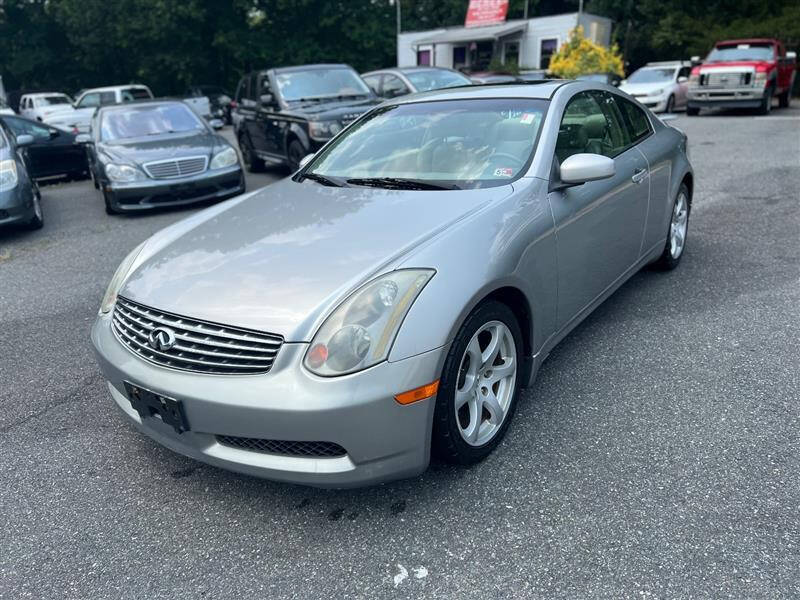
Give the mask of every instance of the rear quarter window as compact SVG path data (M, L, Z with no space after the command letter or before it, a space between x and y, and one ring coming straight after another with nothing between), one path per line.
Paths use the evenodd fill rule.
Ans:
M625 118L633 141L635 143L648 136L652 131L649 119L644 111L634 103L625 99L615 95L614 98Z

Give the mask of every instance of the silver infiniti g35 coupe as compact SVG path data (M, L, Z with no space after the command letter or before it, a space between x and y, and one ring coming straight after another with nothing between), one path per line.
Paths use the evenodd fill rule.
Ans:
M645 265L674 269L684 252L694 183L685 137L615 88L591 82L546 81L532 84L456 88L407 97L381 105L354 122L311 158L293 177L196 214L157 233L131 252L112 278L91 335L112 398L127 417L147 435L175 451L210 464L267 478L328 487L359 486L418 474L427 467L432 451L449 462L468 464L481 460L498 445L510 424L521 388L529 385L552 348L614 290Z

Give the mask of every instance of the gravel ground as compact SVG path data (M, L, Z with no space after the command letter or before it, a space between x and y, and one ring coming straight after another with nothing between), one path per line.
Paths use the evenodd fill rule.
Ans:
M790 108L763 118L726 113L677 120L690 137L697 185L685 258L676 272L641 271L581 325L551 354L533 388L526 391L506 440L492 457L470 469L436 465L417 479L356 491L323 491L253 479L205 466L163 449L128 426L113 407L92 357L88 332L109 277L128 250L155 231L191 213L192 209L129 217L106 217L100 198L87 181L43 187L44 229L38 232L0 231L0 582L0 598L322 598L326 597L547 598L629 597L800 598L800 160L800 110ZM252 190L282 176L277 170L248 180Z

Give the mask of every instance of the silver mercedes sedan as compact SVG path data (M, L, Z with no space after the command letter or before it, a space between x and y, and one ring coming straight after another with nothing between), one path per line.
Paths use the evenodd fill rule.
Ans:
M482 460L501 442L512 420L521 389L530 385L551 349L597 306L644 265L675 269L684 253L694 182L686 136L613 87L591 82L546 81L524 84L455 88L406 97L383 104L352 123L286 180L198 213L157 233L131 252L113 276L91 335L111 396L124 415L144 433L177 452L216 466L266 478L325 487L359 486L412 476L426 469L432 453L451 463L470 464Z

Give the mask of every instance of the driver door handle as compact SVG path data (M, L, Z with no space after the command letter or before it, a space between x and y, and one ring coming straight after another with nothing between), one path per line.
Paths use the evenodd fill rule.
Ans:
M648 173L647 169L643 168L634 172L634 173L631 179L634 183L638 184L642 182L646 177Z

